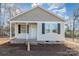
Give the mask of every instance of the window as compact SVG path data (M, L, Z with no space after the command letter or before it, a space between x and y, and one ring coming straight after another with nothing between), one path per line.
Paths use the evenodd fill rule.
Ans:
M26 25L21 25L21 33L26 33Z
M50 31L50 24L46 23L42 23L42 34L49 33Z
M60 34L60 23L49 23L51 24L47 23L42 23L42 34L51 33L49 32Z
M53 33L57 33L60 34L60 24L58 23L55 23L51 24L51 29Z
M49 23L45 23L45 33L50 33L50 24Z
M18 25L18 33L26 33L26 26L24 25Z

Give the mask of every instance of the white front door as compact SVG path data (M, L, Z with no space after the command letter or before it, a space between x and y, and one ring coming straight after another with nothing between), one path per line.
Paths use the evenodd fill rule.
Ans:
M31 39L36 40L37 38L37 28L36 24L29 24L29 39Z

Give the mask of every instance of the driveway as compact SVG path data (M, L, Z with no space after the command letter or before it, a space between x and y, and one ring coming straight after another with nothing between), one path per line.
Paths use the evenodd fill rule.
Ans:
M72 55L78 55L78 52L77 52L71 48L67 46L64 44L58 44L44 45L46 44L42 45L41 44L35 45L31 45L31 51L28 52L27 49L27 45L23 44L10 44L8 38L0 38L0 56L61 56L65 55L63 56Z

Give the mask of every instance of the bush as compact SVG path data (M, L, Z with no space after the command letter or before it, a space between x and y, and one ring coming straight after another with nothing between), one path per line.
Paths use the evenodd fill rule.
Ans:
M65 31L65 37L73 37L73 31ZM74 37L79 37L79 32L74 32Z

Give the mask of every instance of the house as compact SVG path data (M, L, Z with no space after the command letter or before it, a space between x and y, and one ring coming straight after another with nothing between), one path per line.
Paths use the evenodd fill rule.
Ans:
M65 23L64 19L63 19L57 15L47 10L46 10L43 8L39 6L35 7L33 7L33 8L27 11L26 11L23 13L12 18L11 17L10 26L10 35L11 43L27 43L29 41L32 43L36 43L34 42L38 43L42 43L43 45L43 43L50 44L60 44L58 43L62 44L63 43L65 39L64 32L64 23ZM14 36L11 34L14 33ZM14 32L13 30L14 27Z

